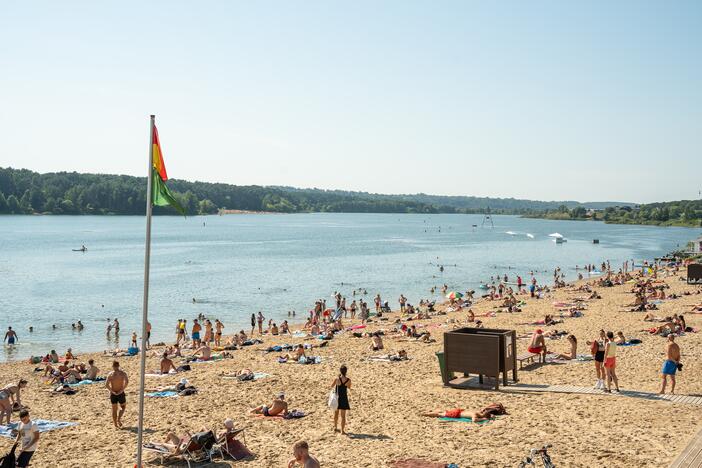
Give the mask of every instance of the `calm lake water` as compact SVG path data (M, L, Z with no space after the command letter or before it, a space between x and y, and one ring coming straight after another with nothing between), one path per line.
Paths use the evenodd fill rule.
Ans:
M200 217L154 217L151 267L150 318L153 325L153 341L173 340L176 319L187 318L189 322L200 313L224 321L226 334L248 326L250 314L259 310L279 323L294 309L299 321L317 298L328 298L339 289L351 302L353 289L366 288L369 304L377 291L394 306L401 292L413 303L430 296L429 287L447 283L451 289L466 290L498 274L528 276L529 270L537 270L549 282L553 267L560 266L573 278L576 266L608 259L617 266L625 260L651 258L667 252L698 236L700 229L608 225L602 223L539 220L494 215L494 227L483 227L481 215L314 214L288 215L240 215ZM131 332L140 328L142 295L145 220L141 217L76 216L0 216L0 325L3 331L10 325L19 333L20 345L13 348L3 347L2 360L23 358L55 349L61 354L69 346L80 353L128 345ZM121 336L119 342L105 338L106 318L120 318ZM557 231L569 240L558 246L547 236ZM81 320L86 328L81 332L73 331L70 324ZM86 253L71 251L83 244L89 248ZM446 265L440 274L437 264Z

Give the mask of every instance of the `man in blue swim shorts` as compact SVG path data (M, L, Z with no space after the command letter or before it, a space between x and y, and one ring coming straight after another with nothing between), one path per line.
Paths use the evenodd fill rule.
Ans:
M679 346L675 341L675 335L671 333L668 336L668 340L666 350L666 354L667 358L662 367L662 385L660 394L664 394L666 388L668 377L670 377L671 385L671 389L670 393L674 395L676 380L675 375L680 365L680 350Z
M4 338L4 342L6 340L8 345L14 345L16 342L18 338L16 332L11 328L13 327L9 326Z

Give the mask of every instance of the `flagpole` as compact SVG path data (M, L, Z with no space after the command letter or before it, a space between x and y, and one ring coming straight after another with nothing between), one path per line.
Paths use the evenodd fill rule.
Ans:
M140 352L140 372L139 405L138 426L137 449L137 468L142 468L142 444L143 434L144 412L145 373L146 357L149 285L151 234L152 204L153 162L153 142L155 119L155 115L150 115L150 137L146 205L146 229L145 252L144 275L143 303L141 349Z

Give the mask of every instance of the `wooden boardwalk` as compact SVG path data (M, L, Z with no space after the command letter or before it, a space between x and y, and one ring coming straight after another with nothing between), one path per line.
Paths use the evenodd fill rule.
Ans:
M604 391L590 387L584 387L569 385L542 385L522 384L518 383L499 388L503 391L508 392L542 392L563 393L584 394L601 395L611 397L624 397L635 398L658 401L666 401L681 404L688 404L698 406L702 406L702 396L688 395L676 395L666 394L662 395L657 393L627 390L623 390L619 393L608 393Z
M697 468L702 467L702 431L701 429L680 455L670 466L670 468Z

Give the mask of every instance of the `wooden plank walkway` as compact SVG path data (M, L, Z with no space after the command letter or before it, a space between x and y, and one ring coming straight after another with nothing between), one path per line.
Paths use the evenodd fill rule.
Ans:
M680 455L670 466L670 468L698 468L702 467L702 429L697 434Z
M544 392L563 393L586 394L611 396L614 397L619 396L659 401L667 401L679 404L687 404L697 406L702 406L702 396L690 395L676 395L666 394L662 395L657 393L627 390L623 390L619 393L608 393L602 390L589 387L584 387L569 385L537 385L516 383L506 386L501 386L499 389L505 392Z

